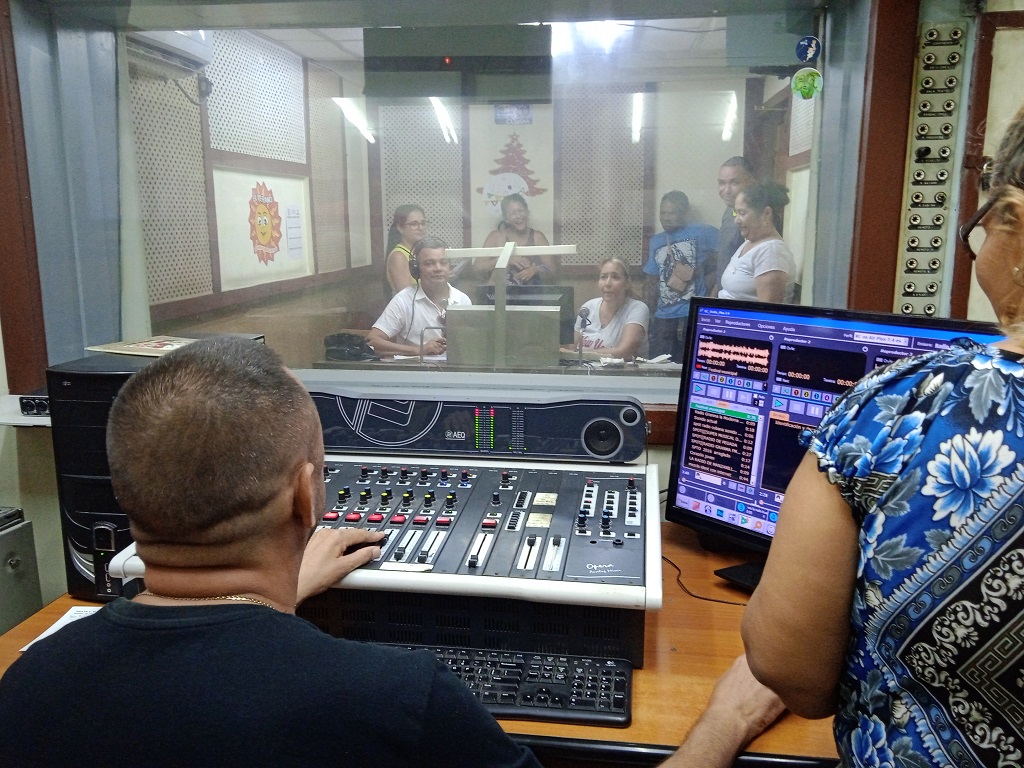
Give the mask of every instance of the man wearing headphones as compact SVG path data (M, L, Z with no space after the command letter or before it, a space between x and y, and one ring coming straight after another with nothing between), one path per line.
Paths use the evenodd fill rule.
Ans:
M438 237L425 237L414 246L409 264L411 274L419 282L398 292L390 301L367 335L366 340L378 355L440 356L446 354L446 341L444 333L445 313L450 305L473 304L469 297L448 283L451 271L446 254L447 244Z

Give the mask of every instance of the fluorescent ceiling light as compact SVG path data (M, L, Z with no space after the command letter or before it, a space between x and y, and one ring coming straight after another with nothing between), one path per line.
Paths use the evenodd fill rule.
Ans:
M366 121L365 116L352 99L337 97L333 97L333 101L340 107L346 120L350 123L361 133L368 143L375 143L375 139L370 131Z
M632 143L639 143L643 124L644 95L641 91L633 94L632 129Z
M438 97L428 97L434 108L444 138L447 143L458 143L458 139L450 116L445 106Z
M731 140L733 135L738 116L738 102L736 92L732 91L730 95L729 103L727 108L723 126L722 141L727 142Z

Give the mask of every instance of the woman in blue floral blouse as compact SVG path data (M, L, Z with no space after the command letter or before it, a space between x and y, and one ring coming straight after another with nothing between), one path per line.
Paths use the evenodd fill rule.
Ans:
M788 488L763 578L746 611L742 631L753 675L777 692L792 711L807 717L835 716L835 734L843 765L924 768L928 766L1019 766L1024 764L1024 109L1013 120L994 161L988 200L960 232L975 263L976 275L1008 337L987 348L964 339L950 349L900 361L863 379L836 404L816 431L803 437L808 452Z

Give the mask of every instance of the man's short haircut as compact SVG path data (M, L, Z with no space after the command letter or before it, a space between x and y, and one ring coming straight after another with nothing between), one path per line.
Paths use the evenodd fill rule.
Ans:
M743 156L732 156L722 163L722 167L737 167L742 169L751 177L756 179L756 174L753 166L749 160Z
M301 383L288 372L279 356L263 344L245 339L221 337L195 341L158 359L133 375L119 392L109 415L106 440L113 490L121 509L128 515L136 540L142 543L211 543L236 536L256 523L257 514L279 493L303 460L316 462L320 439L313 401Z
M686 194L679 190L671 190L663 195L662 202L669 201L673 203L680 211L684 213L688 212L690 204Z
M414 246L411 253L413 258L417 258L422 251L426 249L441 249L446 250L449 246L442 238L434 236L427 236L418 241Z

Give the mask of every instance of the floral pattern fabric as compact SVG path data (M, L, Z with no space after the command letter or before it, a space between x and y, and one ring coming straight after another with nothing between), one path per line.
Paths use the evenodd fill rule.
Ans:
M803 441L850 506L860 527L860 556L851 616L851 635L834 728L842 765L911 768L938 766L1024 766L1024 440L1024 368L1020 356L962 339L944 351L903 359L864 378L837 403L814 432L804 432Z

